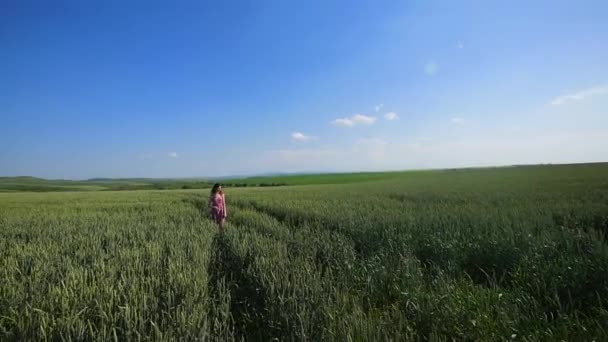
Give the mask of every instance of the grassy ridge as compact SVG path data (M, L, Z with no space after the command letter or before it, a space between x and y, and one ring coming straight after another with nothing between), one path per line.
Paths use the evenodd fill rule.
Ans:
M49 180L31 177L0 177L0 192L13 192L17 191L40 192L75 191L108 191L131 190L160 190L183 189L198 189L209 188L214 184L206 181L198 180L158 179L97 179L80 181L66 180Z
M0 340L72 338L90 340L153 338L158 340L185 339L239 340L245 336L262 340L403 340L607 340L608 311L608 189L607 164L398 173L378 180L346 184L264 188L237 188L228 190L229 220L226 233L221 236L205 216L206 190L57 193L10 193L0 195Z
M596 177L604 171L608 171L608 163L587 164L514 166L510 167L458 169L407 171L377 172L318 174L287 175L222 179L150 179L142 178L120 179L108 179L100 178L81 181L65 180L49 180L32 177L0 177L0 192L30 191L39 192L65 191L134 190L207 189L217 182L221 183L228 187L243 187L299 185L314 185L347 184L408 179L412 180L439 177L443 174L459 174L464 173L467 177L476 174L481 176L488 175L496 176L501 174L511 178L521 177L525 181L538 179L542 182L543 177L552 178L553 173L568 175L571 171L580 176Z

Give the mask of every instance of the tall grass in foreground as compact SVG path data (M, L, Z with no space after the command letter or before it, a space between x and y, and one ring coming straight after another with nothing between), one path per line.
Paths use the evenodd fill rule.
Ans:
M206 191L36 194L0 194L0 340L46 339L127 340L149 339L158 340L387 340L608 340L608 181L604 165L558 168L535 168L417 173L399 178L360 184L229 190L229 223L223 236L205 216Z
M49 339L106 340L110 339L129 340L150 337L165 339L181 337L194 338L209 336L210 331L208 318L207 265L214 228L194 207L184 204L177 197L155 194L134 193L130 194L101 194L93 195L67 194L31 195L19 194L3 201L1 212L0 267L0 336L2 340Z

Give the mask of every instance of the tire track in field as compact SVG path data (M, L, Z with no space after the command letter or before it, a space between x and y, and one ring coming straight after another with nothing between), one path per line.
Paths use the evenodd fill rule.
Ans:
M322 275L329 275L326 279L332 288L339 288L349 292L356 297L355 301L362 311L373 316L373 312L379 309L383 310L392 306L399 297L391 287L391 294L387 294L387 284L398 284L399 282L393 272L405 272L410 269L403 265L403 258L400 253L390 250L382 250L382 248L395 248L388 243L383 245L383 235L373 235L371 239L376 240L367 245L366 237L371 236L365 231L350 231L343 227L313 218L312 226L305 217L299 216L297 212L285 210L277 210L252 201L231 203L239 209L244 208L257 211L262 215L270 216L293 231L307 230L312 234L328 231L330 237L323 246L317 246L314 257L316 266ZM336 238L343 238L347 241L352 254L347 258ZM336 296L328 295L333 300L339 301ZM331 235L337 237L332 239ZM390 251L390 256L386 252Z
M236 253L229 238L221 232L214 237L212 244L212 254L207 268L209 277L207 286L211 297L212 303L210 315L212 321L222 321L222 317L227 316L219 311L223 300L228 300L229 316L229 321L234 334L237 340L248 339L267 341L272 339L274 334L273 327L269 325L268 312L266 307L268 292L260 280L248 272L256 256L250 253L242 257ZM226 336L216 336L221 338Z
M249 201L244 204L240 202L235 206L239 209L245 207L256 211L263 215L270 216L294 232L305 230L311 234L319 235L325 233L329 234L328 239L318 241L323 243L313 243L315 247L313 256L317 269L324 275L330 275L332 285L356 291L360 293L361 306L364 311L389 305L389 301L380 299L377 293L368 293L368 283L366 274L372 273L379 277L378 269L387 263L391 265L401 264L402 258L400 253L387 249L395 247L383 242L385 237L381 235L372 235L365 231L350 231L342 227L313 218L312 224L305 217L299 216L297 212L274 210L253 201ZM395 278L387 273L382 275L378 283L394 281ZM348 246L339 242L341 238ZM370 244L368 240L373 240Z
M250 251L245 255L239 255L235 250L229 237L224 233L218 233L214 236L211 246L211 255L207 267L208 280L207 287L211 300L209 308L209 316L212 323L212 333L217 340L246 340L250 339L264 341L273 339L274 332L273 327L269 325L267 305L268 291L259 279L247 270L251 269L256 256ZM181 201L196 208L204 217L208 217L206 201L197 196L185 198Z
M255 230L255 232L265 237L269 237L277 241L288 242L293 240L293 233L291 228L285 225L271 216L256 210L251 207L245 207L238 202L236 203L232 203L231 207L237 209L237 215L231 215L230 222L237 225L246 226ZM270 229L265 224L261 224L257 222L253 223L247 220L247 217L238 214L245 214L249 211L267 219L271 222L270 226L274 226L280 229L278 230Z
M330 269L334 269L343 267L340 257L339 251L345 247L338 244L338 240L341 240L352 249L357 257L356 243L353 239L337 230L328 227L322 232L318 231L320 222L315 222L315 225L310 225L309 221L303 218L291 216L288 212L281 216L270 208L263 207L254 202L247 202L244 205L241 201L231 204L236 208L243 211L250 210L277 223L277 226L285 230L288 234L279 234L263 227L255 225L253 227L257 233L264 235L285 243L289 245L289 258L296 258L302 256L307 255L313 259L317 268L324 274ZM335 235L334 238L326 240L327 243L319 243L318 237L323 234Z
M270 243L270 248L275 244L279 250L285 248L285 257L280 261L283 266L282 280L277 280L272 274L272 268L258 259L252 258L252 270L269 290L266 294L264 308L268 313L267 317L271 322L266 326L271 326L275 329L270 335L277 340L319 340L328 328L325 313L323 309L332 296L331 289L340 284L335 282L335 278L343 267L334 256L343 254L327 252L335 249L330 245L324 244L310 227L288 226L274 217L237 201L230 204L234 209L231 223L237 225L236 229L243 229L249 237L254 236L259 236ZM270 254L259 251L256 258L268 258ZM307 283L314 281L318 281L322 278L323 285ZM298 267L306 264L312 266L312 269ZM293 303L302 301L308 304L293 305ZM328 287L324 290L319 290L321 287ZM323 296L317 291L323 291ZM308 276L307 280L301 280Z
M305 218L295 215L291 215L286 212L278 212L269 207L263 206L254 201L235 200L231 204L236 207L240 209L251 209L263 215L269 216L280 223L284 226L290 230L299 229L303 226L307 224L307 220Z
M329 232L335 235L337 239L342 239L346 241L351 245L357 260L362 261L375 258L377 254L388 248L394 249L397 248L390 239L390 232L374 229L350 229L339 222L334 222L308 214L304 214L296 211L278 209L252 201L237 200L231 203L240 208L250 208L260 213L272 217L293 231L307 229L313 233L318 232ZM330 249L329 254L321 256L322 259L328 257L333 253Z
M322 226L323 230L337 234L348 241L353 243L356 254L360 255L363 249L355 234L340 227L320 219L316 219L312 217L306 217L298 215L298 213L281 210L274 210L274 208L262 205L254 201L247 201L237 200L230 203L234 206L240 209L251 209L262 215L268 216L280 223L284 227L292 232L306 230L314 234L316 229L317 230Z
M190 196L181 200L185 203L185 204L190 205L199 210L204 217L209 217L208 208L208 204L204 198L200 196Z

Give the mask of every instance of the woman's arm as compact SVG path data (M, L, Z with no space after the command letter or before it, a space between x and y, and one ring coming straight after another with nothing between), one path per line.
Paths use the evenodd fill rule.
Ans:
M227 216L227 209L225 195L226 194L222 194L223 213L224 218L228 217Z
M208 213L211 214L213 207L214 201L212 196L211 195L208 199Z

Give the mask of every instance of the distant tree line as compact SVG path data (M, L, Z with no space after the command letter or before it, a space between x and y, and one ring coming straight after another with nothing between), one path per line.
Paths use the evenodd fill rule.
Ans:
M104 182L84 181L77 181L71 182L67 185L54 182L33 183L0 183L0 192L17 192L21 191L40 192L73 191L118 191L141 190L206 189L213 187L214 182L204 181L191 181L167 180L165 181L158 181L146 183L139 183L135 182L129 183L105 181ZM275 182L264 182L260 183L232 182L225 183L219 182L226 187L271 187L288 185L287 183Z
M289 185L286 183L273 182L265 183L221 183L223 187L271 187L284 186ZM185 184L181 186L181 189L201 189L208 188L212 187L213 183L200 183L196 184ZM172 187L164 187L160 184L159 187L155 187L155 189L169 189Z
M286 183L270 182L272 183L222 183L223 186L228 187L267 187L284 186L289 185Z

